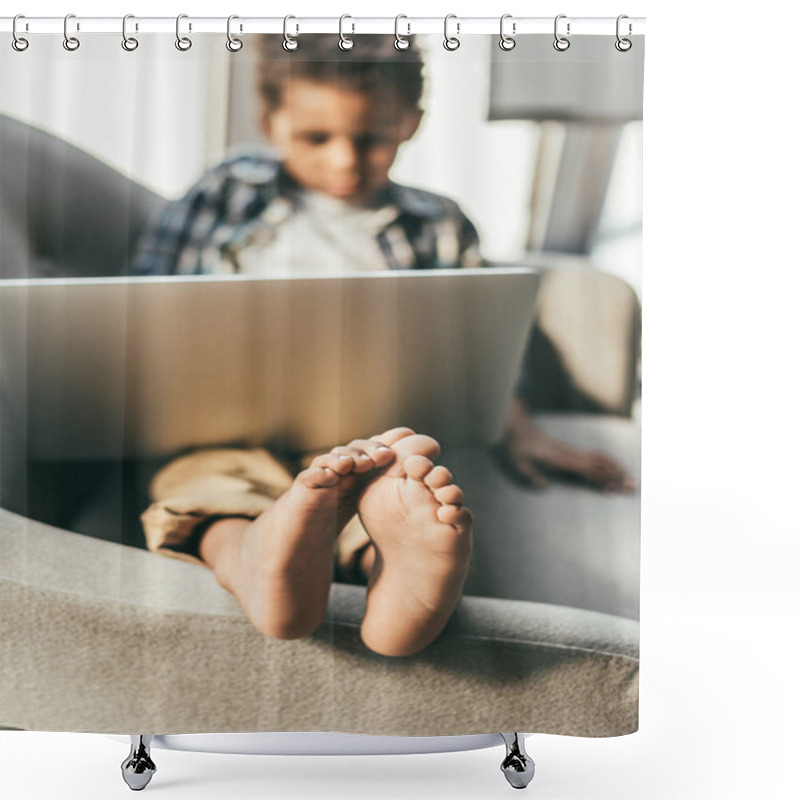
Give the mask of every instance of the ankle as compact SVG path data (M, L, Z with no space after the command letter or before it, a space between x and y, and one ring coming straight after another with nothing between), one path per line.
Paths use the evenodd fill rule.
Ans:
M362 551L359 558L359 570L362 577L365 581L368 581L373 570L375 563L377 554L374 544L370 543Z
M199 553L204 562L208 564L214 573L218 583L227 590L233 592L233 588L240 566L242 546L246 530L251 524L251 519L236 517L227 517L218 520L211 524L201 540L199 547Z

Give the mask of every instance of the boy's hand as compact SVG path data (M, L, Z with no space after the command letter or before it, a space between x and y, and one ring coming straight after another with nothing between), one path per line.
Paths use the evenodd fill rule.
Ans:
M542 469L563 473L581 479L606 492L629 492L635 489L635 480L624 468L613 459L600 452L577 449L548 437L538 429L516 399L503 437L496 450L502 466L517 480L532 488L542 488L548 484L548 480L543 473Z

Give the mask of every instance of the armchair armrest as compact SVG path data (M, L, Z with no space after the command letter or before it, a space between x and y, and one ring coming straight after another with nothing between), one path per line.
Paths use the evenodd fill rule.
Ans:
M2 661L0 665L0 725L22 729L130 734L314 730L381 735L457 735L502 730L522 730L596 737L629 733L637 730L638 626L634 621L595 612L528 602L465 596L442 636L418 655L395 659L374 654L360 640L359 627L365 604L365 587L334 584L325 624L311 637L289 641L270 640L254 628L235 601L204 567L58 529L0 509Z
M536 303L536 321L523 366L527 380L524 393L530 395L528 402L535 410L599 412L630 417L636 399L640 347L641 307L634 289L621 278L583 265L557 263L543 271L541 285Z

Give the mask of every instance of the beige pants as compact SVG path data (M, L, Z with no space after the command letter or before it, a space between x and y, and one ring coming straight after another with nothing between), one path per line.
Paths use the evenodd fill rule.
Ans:
M172 460L153 477L149 489L152 503L141 516L148 548L154 552L204 565L198 551L194 535L197 526L213 517L236 516L254 519L274 504L275 500L291 487L294 476L278 459L262 448L244 449L213 448L199 450ZM359 581L358 567L360 556L371 540L356 515L345 527L337 540L335 554L336 579L346 581ZM304 465L309 464L317 454L313 452L303 460Z

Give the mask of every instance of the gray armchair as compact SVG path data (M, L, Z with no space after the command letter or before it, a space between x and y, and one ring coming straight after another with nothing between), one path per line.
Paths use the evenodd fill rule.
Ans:
M638 500L630 496L610 496L564 482L538 493L509 483L486 450L464 448L447 452L447 460L476 515L475 566L461 603L440 638L417 656L393 660L370 652L358 638L365 587L335 583L325 624L311 638L279 642L262 637L207 569L145 551L137 514L147 505L146 485L158 463L31 463L25 447L27 427L37 423L3 391L0 508L2 646L0 725L22 729L139 734L304 730L424 736L528 730L585 736L610 736L636 731L638 702ZM1 277L124 274L146 216L162 201L83 152L13 119L0 118L0 213L2 217ZM554 321L548 333L581 392L617 415L554 412L537 417L542 428L566 440L602 449L623 461L638 479L639 429L629 418L638 306L620 289L620 314L600 327L627 343L624 357L608 360L605 378L590 365L584 371ZM581 293L559 291L557 273L542 302L571 304ZM544 320L563 318L552 308L542 310Z

